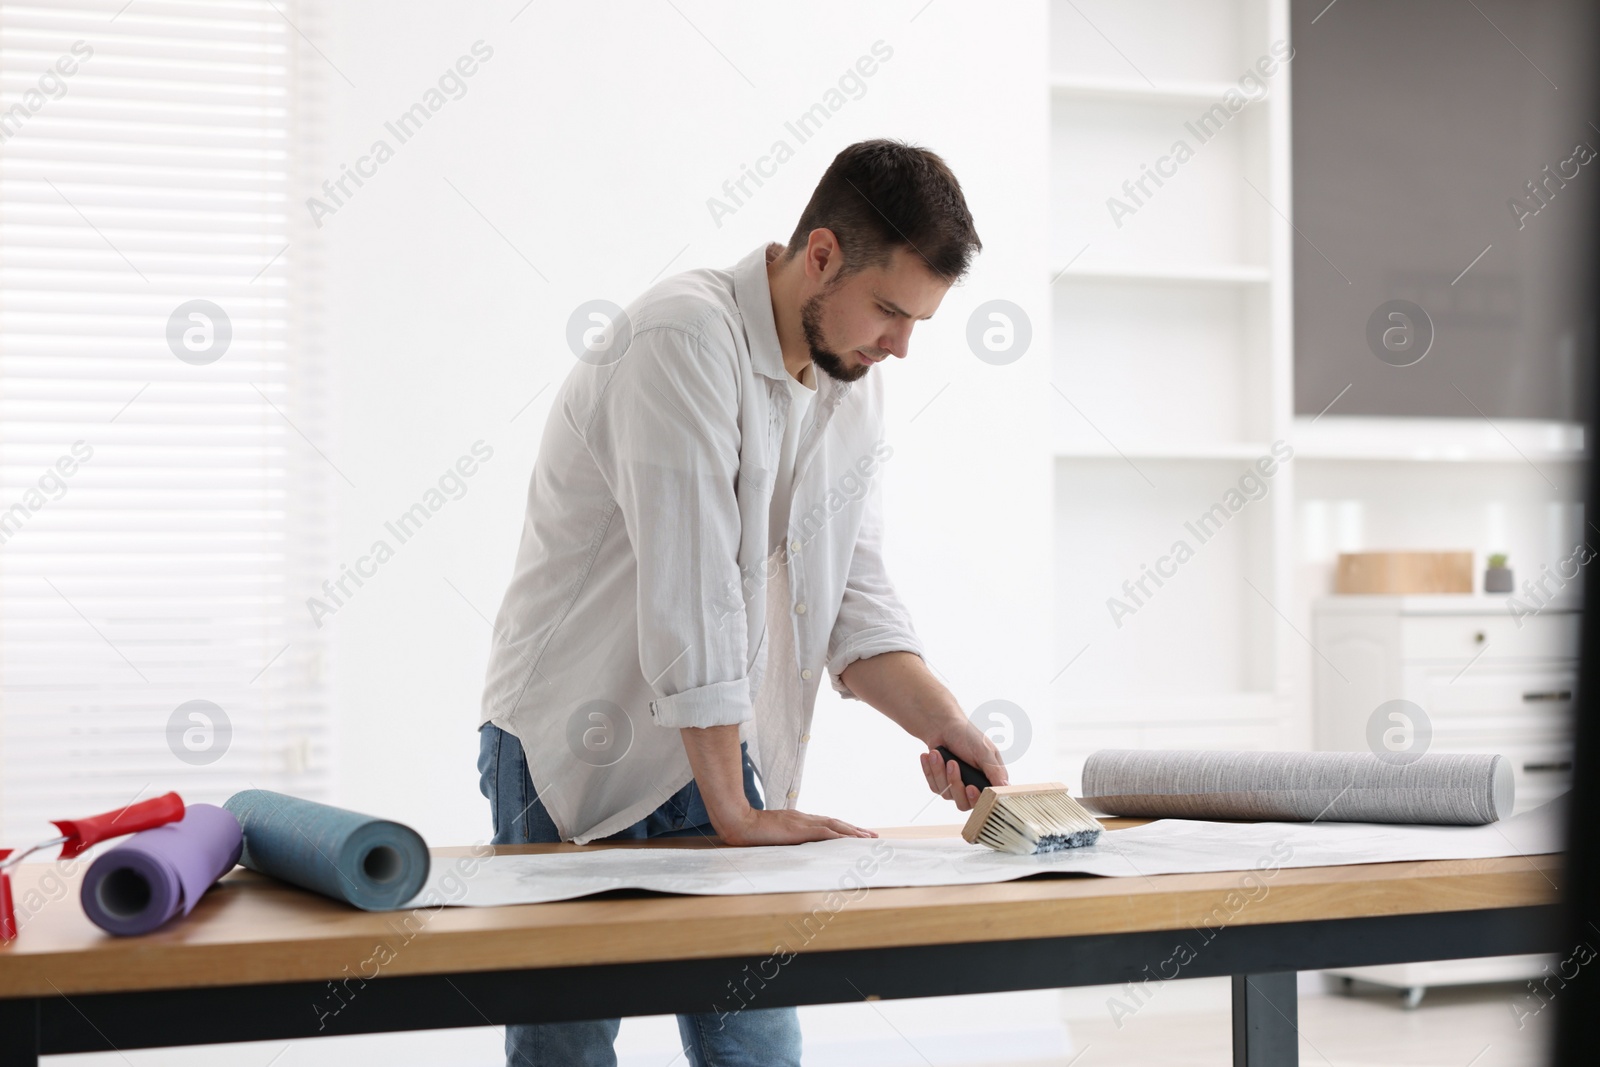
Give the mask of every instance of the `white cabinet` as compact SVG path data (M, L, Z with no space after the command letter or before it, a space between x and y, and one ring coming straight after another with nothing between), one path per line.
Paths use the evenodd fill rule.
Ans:
M1369 747L1369 720L1386 701L1405 699L1421 709L1422 720L1414 725L1430 733L1430 752L1499 752L1513 762L1519 812L1546 802L1570 787L1572 714L1577 676L1580 614L1573 603L1556 603L1533 615L1513 610L1503 596L1338 596L1318 600L1313 611L1315 701L1314 732L1316 748L1359 751Z
M1384 703L1402 699L1416 706L1405 710L1417 737L1429 734L1427 752L1500 752L1512 762L1518 812L1543 804L1570 787L1572 759L1571 731L1577 675L1580 614L1575 603L1553 602L1535 615L1513 609L1506 597L1459 596L1339 596L1320 599L1313 606L1314 737L1317 749L1355 751L1369 749L1369 723ZM1333 973L1418 991L1430 985L1511 980L1539 975L1544 957L1525 956L1483 960L1445 961L1352 969Z

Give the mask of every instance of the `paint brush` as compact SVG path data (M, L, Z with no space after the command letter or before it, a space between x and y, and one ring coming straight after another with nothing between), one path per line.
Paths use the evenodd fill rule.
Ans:
M937 750L946 762L954 761L959 765L962 784L976 786L982 791L962 831L962 837L970 843L980 843L997 851L1028 855L1088 846L1095 843L1102 831L1099 821L1070 796L1064 784L1056 782L1024 785L993 786L982 771L956 756L947 747L939 746Z

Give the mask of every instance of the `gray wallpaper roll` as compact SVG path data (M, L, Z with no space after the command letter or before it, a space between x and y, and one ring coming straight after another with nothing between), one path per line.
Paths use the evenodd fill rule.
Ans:
M1426 754L1402 762L1365 752L1286 752L1105 749L1093 753L1085 763L1080 801L1103 814L1140 817L1269 821L1330 821L1461 825L1481 825L1510 816L1515 797L1510 762L1496 754Z

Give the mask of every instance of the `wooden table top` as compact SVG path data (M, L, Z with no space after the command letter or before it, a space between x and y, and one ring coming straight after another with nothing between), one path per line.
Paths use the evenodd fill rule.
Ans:
M1280 869L1266 879L1267 892L1241 896L1243 872L1115 878L1074 875L965 886L875 889L841 906L839 895L820 892L709 897L646 894L494 908L447 907L409 912L366 913L238 867L202 898L191 915L144 937L114 938L90 924L77 899L85 862L65 877L54 863L24 863L11 872L21 933L0 947L0 997L122 991L539 967L767 955L782 945L789 951L825 951L1181 929L1216 924L1219 906L1228 926L1543 905L1558 901L1561 857L1545 856ZM884 837L958 836L958 826L880 829ZM502 855L576 850L572 844L493 848ZM670 839L643 847L710 847L707 840ZM435 863L469 855L469 848L436 848ZM1137 824L1137 820L1110 820L1108 828Z

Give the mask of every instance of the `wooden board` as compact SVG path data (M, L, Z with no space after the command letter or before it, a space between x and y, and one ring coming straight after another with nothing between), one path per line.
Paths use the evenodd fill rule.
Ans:
M1473 556L1472 551L1442 551L1420 552L1381 551L1356 553L1341 553L1338 558L1335 585L1335 593L1365 595L1470 594L1474 591Z
M0 997L173 988L382 975L407 975L583 964L764 955L779 947L806 952L1174 929L1239 925L1543 905L1559 899L1560 856L1280 869L1241 906L1244 872L1128 878L1053 877L977 886L874 889L853 901L823 892L689 898L648 894L497 908L441 908L433 911L366 913L238 868L202 899L191 916L144 937L114 938L88 923L77 898L83 864L51 901L26 920L17 940L0 946ZM17 901L47 883L53 864L23 864L12 873ZM886 837L958 836L959 827L880 830ZM500 846L500 855L572 850L579 845ZM469 860L472 849L432 849L436 864ZM676 839L634 847L709 847L713 842ZM1113 828L1138 820L1105 820Z

